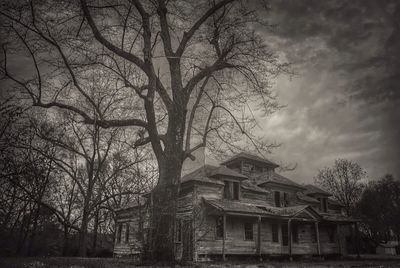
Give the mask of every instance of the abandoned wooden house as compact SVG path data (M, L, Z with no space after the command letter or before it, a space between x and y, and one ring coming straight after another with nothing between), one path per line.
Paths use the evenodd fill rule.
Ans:
M177 259L196 260L205 260L215 258L225 258L232 255L274 256L279 255L293 256L298 255L346 255L346 236L351 235L352 225L356 224L355 220L344 216L342 205L330 198L331 194L313 185L301 185L275 172L279 165L251 154L241 153L217 166L205 165L182 177L178 205L175 245ZM143 209L150 209L147 201L147 205L141 204L121 209L117 213L117 228L114 251L114 255L140 255L147 222L141 223Z

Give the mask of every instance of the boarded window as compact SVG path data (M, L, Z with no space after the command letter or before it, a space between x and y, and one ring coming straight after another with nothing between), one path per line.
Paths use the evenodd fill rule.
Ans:
M288 244L288 226L286 224L282 224L282 229L281 227L282 235L282 244L283 246L287 246Z
M117 243L120 243L121 242L122 228L122 223L120 223L118 224L117 233Z
M291 227L292 235L292 239L293 243L298 243L299 241L298 225L297 224L293 224Z
M253 232L253 224L251 223L245 223L244 226L245 240L252 240L254 239Z
M125 243L128 243L129 241L130 230L130 226L129 223L126 223L125 228L126 228L125 231Z
M224 230L223 217L218 217L216 220L216 238L218 239L222 239L224 236Z
M280 207L281 205L280 197L280 193L279 191L275 191L274 194L275 205L276 207Z
M271 225L272 229L272 242L274 242L278 243L279 241L279 236L278 229L279 231L278 224L273 224Z

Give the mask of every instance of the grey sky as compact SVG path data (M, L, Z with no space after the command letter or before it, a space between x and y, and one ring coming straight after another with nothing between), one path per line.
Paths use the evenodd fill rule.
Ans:
M400 177L400 92L399 88L400 82L400 6L394 1L297 1L271 1L271 9L267 15L271 24L277 24L272 32L263 28L268 45L280 52L283 57L292 62L297 75L291 78L284 76L278 78L275 87L281 103L287 106L266 119L262 119L263 132L272 139L283 144L271 156L274 160L298 164L297 169L285 174L302 182L311 182L319 169L333 164L335 158L346 158L356 161L367 170L370 179L375 179L389 172Z

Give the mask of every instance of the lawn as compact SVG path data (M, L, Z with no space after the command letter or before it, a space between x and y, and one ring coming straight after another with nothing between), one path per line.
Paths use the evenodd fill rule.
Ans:
M258 268L258 267L273 268L295 268L299 267L304 268L308 267L315 268L333 268L340 267L344 268L357 267L400 267L400 258L385 258L369 257L367 256L361 260L352 259L340 260L319 261L311 260L305 260L296 262L282 261L249 262L219 263L197 263L187 267L197 267L195 268L212 267ZM74 258L52 257L46 258L0 258L0 267L9 268L50 268L54 267L71 268L120 268L137 267L134 262L128 259L96 258ZM183 267L178 265L177 265L174 267ZM150 267L148 266L140 266L143 267Z

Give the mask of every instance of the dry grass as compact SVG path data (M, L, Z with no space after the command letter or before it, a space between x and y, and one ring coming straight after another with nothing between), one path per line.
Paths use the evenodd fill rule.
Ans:
M400 259L395 259L377 259L355 260L309 261L290 262L286 261L247 262L209 263L197 263L187 267L194 267L198 268L209 267L224 267L247 268L302 268L340 268L383 267L400 267ZM134 262L128 259L94 258L74 258L52 257L46 258L0 258L0 267L9 268L51 268L55 267L70 268L120 268L137 267ZM183 266L177 265L174 267L181 267ZM140 266L143 267L151 267L149 266Z

